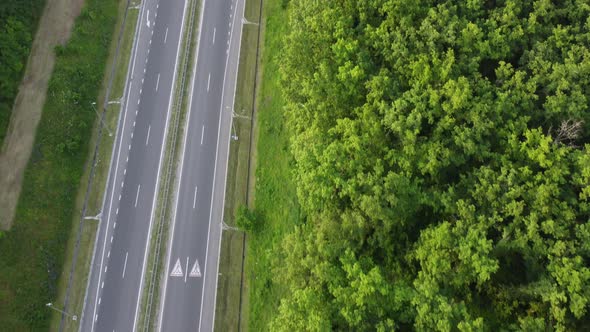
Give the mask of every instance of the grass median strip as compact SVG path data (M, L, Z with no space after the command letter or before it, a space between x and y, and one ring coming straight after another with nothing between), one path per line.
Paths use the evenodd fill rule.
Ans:
M179 174L177 174L179 161L182 154L182 135L185 129L189 103L190 75L196 58L198 35L198 26L201 0L191 0L188 5L187 20L187 25L182 39L179 71L175 84L175 94L168 137L166 137L166 148L162 178L159 190L163 195L158 198L154 223L154 231L150 239L150 249L148 258L145 288L142 292L138 331L151 331L156 329L158 317L162 275L165 271L166 257L166 240L169 236L168 227L174 206L174 189L177 184Z

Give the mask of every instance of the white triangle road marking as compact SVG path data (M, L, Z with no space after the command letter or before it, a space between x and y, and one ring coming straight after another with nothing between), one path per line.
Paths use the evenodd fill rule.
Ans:
M194 264L190 272L189 277L201 277L201 273L199 264L197 259Z
M170 276L175 277L183 277L184 274L183 273L180 261L180 259L177 259L177 261L172 270L170 274Z

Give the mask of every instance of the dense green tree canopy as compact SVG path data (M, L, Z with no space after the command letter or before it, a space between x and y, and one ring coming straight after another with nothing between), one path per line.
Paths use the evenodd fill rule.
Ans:
M289 36L285 42L282 70L283 91L288 103L286 114L292 137L291 148L295 158L299 200L308 217L284 243L276 280L290 287L272 327L277 330L377 330L408 329L449 331L500 330L579 330L590 325L590 111L590 3L586 0L549 1L491 0L444 1L426 0L290 0Z
M8 125L12 105L17 92L27 59L35 30L46 0L2 0L0 3L0 146L4 138L6 129Z

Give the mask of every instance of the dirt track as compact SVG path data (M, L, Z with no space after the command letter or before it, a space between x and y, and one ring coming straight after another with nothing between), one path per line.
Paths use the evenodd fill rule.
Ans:
M65 43L69 38L74 21L80 12L84 0L47 0L32 47L24 76L19 89L11 115L9 127L0 154L0 208L0 229L9 229L12 224L21 189L23 175L33 147L36 131L41 115L45 100L48 82L54 67L55 59L54 49L56 45Z

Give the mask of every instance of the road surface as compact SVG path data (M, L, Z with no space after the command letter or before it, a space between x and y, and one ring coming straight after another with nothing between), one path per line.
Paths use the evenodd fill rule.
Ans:
M164 143L169 120L181 37L185 22L187 4L185 0L168 0L159 5L160 0L143 0L140 9L140 14L124 102L118 127L100 225L98 231L79 331L134 331L138 320L140 295L143 287L149 236L151 231L160 173L164 151Z
M188 120L182 150L182 158L180 166L180 179L176 195L176 203L168 245L167 268L161 297L158 331L213 331L218 269L230 133L237 75L245 0L204 0L199 33L199 47L193 75Z

